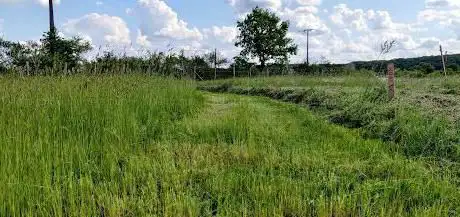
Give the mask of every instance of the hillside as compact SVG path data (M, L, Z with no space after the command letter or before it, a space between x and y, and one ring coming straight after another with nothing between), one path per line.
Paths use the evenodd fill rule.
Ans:
M442 70L442 63L441 56L428 56L413 58L401 58L384 61L360 61L352 62L356 69L365 69L372 70L379 67L382 63L382 62L386 63L391 62L395 64L397 68L404 70L412 70L416 69L422 63L427 63L434 67L435 70ZM447 55L447 62L446 66L452 70L457 71L460 65L460 54L453 54L451 55Z

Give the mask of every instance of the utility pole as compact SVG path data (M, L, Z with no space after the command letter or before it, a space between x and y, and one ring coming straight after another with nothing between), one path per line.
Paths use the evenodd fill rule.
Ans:
M54 17L53 1L54 0L49 0L49 18L50 32L51 32L55 30Z
M310 32L314 31L316 29L314 29L308 28L310 29L306 29L301 32L303 32L307 34L307 66L309 66L309 38Z
M444 75L446 76L447 75L446 70L445 60L444 57L442 47L442 45L440 45L440 51L442 60Z
M215 49L214 56L214 80L218 79L217 78L217 49Z
M54 19L54 15L53 0L49 0L49 36L49 49L50 49L49 51L52 57L54 57L55 52L56 48L56 44L57 32L55 26Z

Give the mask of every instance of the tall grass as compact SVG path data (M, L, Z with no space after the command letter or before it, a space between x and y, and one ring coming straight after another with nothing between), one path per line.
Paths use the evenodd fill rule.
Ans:
M102 77L70 77L60 78L40 77L20 79L0 78L1 93L0 98L0 216L449 216L455 216L460 212L459 189L455 184L456 176L452 173L437 174L438 167L427 168L424 161L412 160L388 151L384 144L377 141L361 139L357 132L330 124L299 107L258 98L248 98L230 95L203 94L194 90L194 85L185 81L174 81L141 76L106 76Z
M129 192L138 182L144 182L136 177L142 172L143 162L133 169L127 165L142 159L138 154L147 151L147 146L161 139L163 131L182 118L195 112L202 106L203 100L202 96L192 89L189 83L138 76L125 76L123 77L41 77L21 79L7 78L0 78L1 93L0 98L0 145L1 149L0 162L0 213L16 216L23 215L64 216L69 215L88 216L106 212L113 207L122 206L123 197L130 197L141 192ZM139 175L146 181L148 176Z

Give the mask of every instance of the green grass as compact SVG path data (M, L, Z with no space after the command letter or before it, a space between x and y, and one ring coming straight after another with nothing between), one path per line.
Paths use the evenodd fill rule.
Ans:
M460 214L460 195L454 171L448 171L437 165L428 165L425 160L410 159L391 151L380 141L363 139L357 131L330 124L321 117L316 117L304 108L263 98L198 92L192 83L139 76L116 76L112 77L43 77L19 79L0 78L0 175L0 216L264 216L455 216Z
M351 128L358 128L364 137L380 139L388 143L391 148L398 152L410 157L425 157L456 162L460 162L460 117L458 113L460 109L460 101L458 97L460 82L459 76L424 78L397 78L396 84L397 90L397 98L389 102L385 79L361 74L354 74L350 76L325 77L317 76L294 76L246 79L223 80L203 82L199 84L201 89L216 92L226 92L249 95L265 96L308 106L316 114L335 123Z

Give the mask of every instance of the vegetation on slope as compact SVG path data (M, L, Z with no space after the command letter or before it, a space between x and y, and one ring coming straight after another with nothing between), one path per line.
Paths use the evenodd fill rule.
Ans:
M391 60L385 61L377 61L379 60L371 61L357 61L352 63L359 70L363 69L380 71L384 70L387 64L391 62L395 64L399 69L406 71L422 71L426 73L431 73L435 71L435 70L440 71L443 69L441 56L428 56L412 58L399 58ZM458 72L460 64L460 54L454 54L452 55L447 55L446 57L448 61L446 67L453 72Z

